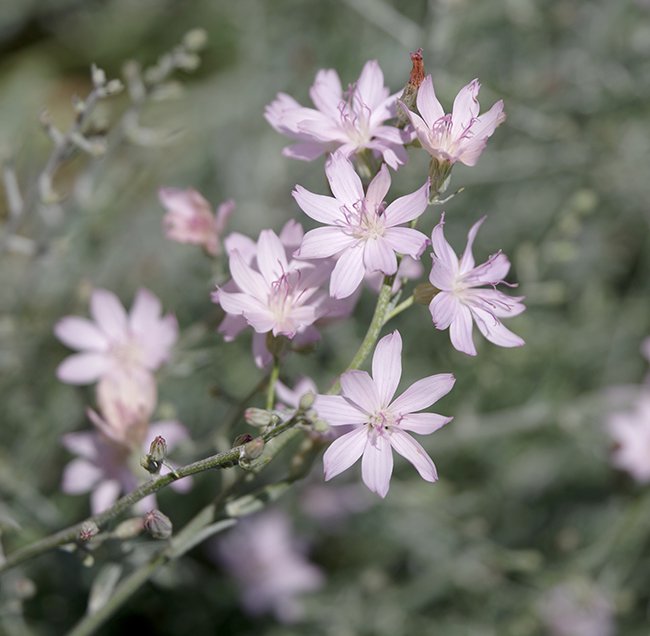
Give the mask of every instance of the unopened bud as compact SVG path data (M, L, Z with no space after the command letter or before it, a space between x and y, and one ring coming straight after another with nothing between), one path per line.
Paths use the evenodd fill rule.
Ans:
M196 28L188 32L183 39L183 44L188 51L200 51L206 46L208 39L207 32L201 28Z
M409 110L415 110L416 106L416 101L418 90L424 79L425 73L422 50L420 47L418 50L410 54L412 63L412 67L409 79L401 95L400 100ZM407 124L409 120L402 105L398 110L398 126L402 127Z
M414 290L413 294L414 300L417 304L424 305L429 305L436 294L438 290L429 283L425 282L417 285Z
M107 83L105 87L105 91L107 95L114 95L120 93L124 88L123 83L118 79L113 79Z
M309 391L302 395L299 401L299 407L301 411L306 411L312 407L316 399L316 395L313 392Z
M158 510L152 510L145 514L143 518L144 527L149 534L155 539L168 539L172 534L173 529L171 520L168 517Z
M329 430L329 426L327 422L321 419L316 419L313 424L313 428L315 432L320 433L324 433L328 431Z
M247 434L242 434L237 436L233 441L233 445L234 447L241 446L253 440L253 436L251 434L245 433Z
M88 541L94 537L99 533L99 528L95 522L91 520L82 523L78 536L79 541L84 542Z
M257 427L263 427L268 426L274 422L278 417L271 411L258 408L252 407L245 410L244 416L245 420L249 425Z
M432 157L429 168L430 185L430 202L435 200L439 194L441 194L445 192L449 184L451 172L453 167L451 162L447 160Z
M200 60L199 56L193 53L182 52L175 55L175 62L177 67L186 71L193 71L197 69L200 65Z
M166 441L162 436L158 436L151 442L148 454L142 457L140 461L142 467L149 472L156 475L160 470L163 463L167 455L167 446Z
M265 444L263 437L258 437L245 444L242 450L242 459L252 460L256 459L261 456L264 450Z
M106 81L106 76L105 72L94 64L91 64L91 76L93 84L97 87L105 86Z

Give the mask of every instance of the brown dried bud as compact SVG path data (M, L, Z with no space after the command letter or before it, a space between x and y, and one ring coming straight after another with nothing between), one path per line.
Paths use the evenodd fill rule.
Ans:
M173 528L171 520L168 517L158 510L154 509L144 515L143 520L145 530L155 539L167 539L171 537Z
M409 79L401 95L400 100L409 110L416 110L416 101L418 90L424 79L425 73L422 48L410 54L412 63L412 67ZM398 126L403 127L409 122L408 117L404 111L404 107L398 108Z
M251 434L245 433L247 434L243 434L239 435L234 439L233 444L234 447L239 446L241 446L253 440L253 436Z

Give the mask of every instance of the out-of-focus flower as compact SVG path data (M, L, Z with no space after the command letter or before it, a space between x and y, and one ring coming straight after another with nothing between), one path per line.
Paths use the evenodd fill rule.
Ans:
M198 245L202 246L209 255L217 255L220 251L220 242L227 222L235 207L234 201L228 200L219 205L215 216L209 203L200 193L193 189L163 188L159 190L159 200L167 211L163 219L163 225L168 239L183 243Z
M649 338L645 338L642 344L641 349L642 353L646 358L649 363L650 361L650 336Z
M615 445L612 457L612 463L617 467L627 472L637 481L641 483L650 483L650 392L645 388L638 398L632 411L624 412L617 412L610 415L607 422L607 430Z
M440 222L432 231L433 265L429 278L432 285L439 290L429 305L434 325L441 330L449 328L452 345L458 350L470 355L477 355L472 335L474 321L485 338L495 344L504 347L518 347L524 344L523 340L503 326L499 318L513 317L524 311L525 307L521 302L524 297L510 297L495 289L497 284L503 283L510 267L509 259L500 252L493 255L483 264L475 266L472 248L476 234L485 217L473 225L469 232L467 245L460 261L444 236L444 213ZM486 285L492 288L481 288Z
M177 421L160 421L150 425L139 447L133 448L112 441L99 432L78 432L66 434L62 438L62 442L66 449L77 456L67 464L64 470L61 487L63 492L70 494L79 494L91 492L91 510L94 515L110 507L122 493L128 493L137 487L142 478L149 477L139 464L139 459L142 454L147 452L154 438L160 436L165 438L169 450L188 437L185 427ZM156 507L155 497L151 494L135 504L136 509L143 513ZM187 478L173 483L171 487L181 492L186 491L192 484ZM170 471L167 467L162 466L161 475Z
M614 612L612 603L602 591L587 581L577 580L558 585L549 590L538 605L538 612L541 619L552 636L611 636L615 634Z
M178 328L175 317L170 314L163 316L160 300L148 290L140 289L137 293L129 316L117 297L109 290L97 289L91 294L90 311L93 321L75 316L64 317L55 326L55 335L66 345L81 352L68 357L57 368L57 377L63 382L74 384L90 384L111 373L129 373L135 369L156 370L169 357L171 349L177 338Z
M415 229L397 226L410 221L421 215L426 210L429 187L428 182L415 192L399 198L386 206L384 199L391 184L390 174L384 165L364 193L362 182L349 161L340 153L334 153L326 163L326 174L334 197L315 194L298 185L292 193L301 208L310 218L327 225L307 232L295 257L309 259L338 258L330 279L330 295L339 299L348 297L357 289L365 274L380 272L385 275L393 275L397 270L397 253L406 254L418 259L427 244L427 237Z
M458 161L468 166L474 166L486 145L488 139L505 119L502 100L497 101L486 113L479 115L480 106L477 98L480 87L479 81L475 79L460 90L454 101L452 113L447 115L435 95L431 75L427 75L419 88L416 101L420 116L403 106L423 148L437 160L452 164Z
M147 434L150 418L154 411L157 401L157 390L155 380L151 373L143 369L133 368L127 373L110 373L101 378L96 388L97 401L101 415L88 408L88 416L99 431L112 441L130 448L139 447Z
M314 381L308 377L303 377L295 383L293 389L278 381L276 384L276 395L282 406L290 407L295 409L299 408L301 398L308 393L318 394L318 390Z
M421 277L424 272L424 267L419 261L409 256L405 256L400 261L392 288L392 294L396 294L402 286L404 281L417 279ZM365 276L365 283L373 290L378 293L383 283L383 277L379 272Z
M324 579L321 571L305 559L304 554L292 532L288 517L279 511L268 511L242 521L218 543L217 554L220 561L236 580L240 588L242 604L248 613L258 615L271 612L282 622L293 622L300 619L302 612L299 595L320 589Z
M265 117L275 130L299 142L284 149L282 154L292 158L310 161L326 153L338 150L347 157L367 149L382 157L384 162L394 169L405 163L408 156L402 144L410 140L409 135L395 127L384 124L387 120L395 117L397 94L389 95L389 89L385 87L383 73L377 62L373 60L366 63L359 78L347 93L343 93L339 77L335 70L320 70L310 91L310 96L317 109L303 107L290 96L282 93L265 109Z
M310 485L301 492L300 503L302 509L306 515L322 523L326 523L328 528L340 523L350 516L366 511L377 501L359 482L351 484L346 484L338 486L326 485L322 483Z
M416 382L397 398L393 399L401 377L401 359L402 341L399 332L395 331L380 340L374 352L372 363L372 377L364 371L348 371L341 376L341 396L319 395L314 406L318 414L332 426L354 425L354 430L338 438L329 446L324 456L325 480L330 479L347 469L362 456L362 479L368 488L382 497L386 497L393 468L392 449L412 463L424 480L432 482L437 480L436 468L422 446L407 433L431 434L453 419L433 413L416 413L430 406L450 391L456 381L452 374L440 374L426 377Z

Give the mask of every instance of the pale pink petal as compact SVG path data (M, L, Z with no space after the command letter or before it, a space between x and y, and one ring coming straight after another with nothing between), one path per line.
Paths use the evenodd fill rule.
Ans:
M333 153L326 163L326 174L334 197L351 209L360 200L364 198L364 194L361 180L355 171L351 162L340 152Z
M129 324L132 330L138 333L145 333L161 319L162 307L160 300L152 293L146 289L142 288L137 291L130 313Z
M332 197L313 193L299 185L293 190L292 194L299 206L308 216L317 221L329 225L333 225L344 220L344 217L341 211L341 202Z
M524 297L520 296L509 296L495 289L482 289L470 289L465 292L466 301L470 308L476 306L499 318L507 318L516 316L522 313L526 308L522 301Z
M230 314L241 315L256 312L265 312L265 306L262 302L249 295L241 293L227 293L220 289L219 298L219 302L224 311Z
M109 345L106 337L102 331L100 331L94 323L86 319L74 316L68 316L57 322L54 328L54 333L61 342L67 346L74 349L102 352L100 351L106 351Z
M393 468L393 460L390 442L383 436L377 435L373 443L369 440L365 447L362 458L362 478L367 487L373 492L384 498L388 492Z
M262 369L270 365L273 361L273 357L266 345L267 338L266 333L257 333L256 331L253 335L252 344L252 352L255 364L258 368Z
M472 251L474 241L477 233L483 223L487 217L484 216L472 225L468 234L468 241L460 262L460 273L464 273L470 270L474 267L475 263Z
M467 272L463 276L463 280L470 282L473 286L482 285L493 285L503 281L510 268L510 263L508 259L504 254L500 252L490 256L487 261Z
M453 346L458 350L472 356L476 356L476 349L473 341L472 332L472 316L469 308L459 303L458 309L450 326L450 339Z
M370 205L378 207L382 204L391 184L391 179L390 174L386 166L382 165L378 173L369 184L365 198Z
M451 270L432 254L432 268L429 275L429 280L434 287L444 292L453 292L457 279L457 272Z
M436 328L440 330L447 329L460 311L460 304L458 300L453 294L445 292L439 292L432 300L429 307L433 322Z
M471 311L477 326L486 339L499 346L506 347L519 347L525 344L524 340L505 327L494 315L480 308L470 307Z
M423 479L430 482L435 482L438 477L435 465L422 446L406 432L394 428L389 438L391 446L414 466Z
M385 230L383 239L395 252L408 255L415 259L419 258L428 244L427 236L417 230L405 227L392 227Z
M307 161L311 161L323 155L327 150L326 146L319 142L304 142L285 147L282 151L283 156L299 160Z
M381 237L374 239L369 239L364 242L364 248L363 259L365 270L368 273L379 271L385 275L393 275L397 270L397 259L395 254L388 241Z
M237 250L246 263L250 264L255 257L257 248L256 243L249 237L233 231L224 241L224 246L227 254L231 256L234 251Z
M251 268L236 249L230 256L230 268L233 279L242 292L257 298L266 298L268 291L268 286L265 280L261 274Z
M367 422L367 414L342 396L326 395L318 395L313 407L317 412L319 417L323 419L332 426L357 425L363 424Z
M367 430L363 427L359 427L353 431L345 434L332 442L325 452L323 459L325 478L326 482L347 469L359 459L364 451L368 438Z
M112 339L117 340L122 340L126 337L127 323L127 315L125 310L116 295L107 290L101 289L97 289L92 292L90 303L90 312L93 318L103 332Z
M99 483L92 493L91 498L91 510L93 515L98 514L111 507L118 497L121 490L121 486L119 482L115 480L106 480Z
M310 89L309 93L313 103L322 112L332 117L337 117L339 113L338 107L342 97L342 89L339 77L336 71L331 69L322 69L317 74L314 83Z
M327 258L355 245L359 241L347 234L341 229L337 227L320 227L306 233L300 246L294 255L297 258Z
M426 377L414 383L391 404L389 408L392 413L404 415L416 412L429 407L452 390L456 380L452 374L438 374Z
M448 242L446 240L444 234L444 212L440 219L442 220L433 228L431 239L433 251L435 255L450 272L457 272L459 267L458 258Z
M342 374L340 380L343 396L357 405L367 413L372 413L381 408L381 402L377 387L368 373L364 371L352 370Z
M258 241L257 261L259 269L263 276L269 286L275 281L281 278L288 270L285 248L276 234L271 230L263 230L260 234Z
M58 379L64 383L84 385L96 382L109 368L109 361L106 355L101 353L83 353L70 356L63 361L58 367L56 373Z
M420 86L418 90L416 101L417 108L425 123L427 128L431 129L436 121L445 115L444 111L435 94L431 75L427 75Z
M505 121L506 117L504 110L503 100L499 100L486 112L479 116L471 127L472 138L487 138L491 136L499 125Z
M430 186L428 179L425 184L413 193L404 196L397 199L388 206L385 211L386 222L387 226L393 226L412 221L420 216L427 209Z
M480 107L477 98L480 87L479 79L474 79L459 91L454 101L452 113L452 123L453 121L452 134L455 137L460 137L467 128L472 124L474 120L479 114ZM472 134L474 132L472 127Z
M279 237L284 247L290 252L292 252L299 247L304 236L304 231L302 225L293 219L289 219L285 224L280 232Z
M74 459L66 465L63 475L61 487L62 491L68 494L79 494L89 492L102 477L102 470L95 465L84 459Z
M378 392L380 404L380 408L387 407L394 395L400 380L402 371L401 357L402 347L402 340L398 330L382 338L378 343L373 354L372 365L372 376Z
M346 249L341 255L332 273L330 284L330 295L338 299L346 298L352 294L362 282L365 272L363 264L363 244L360 243Z
M369 60L364 66L356 85L356 95L360 96L363 103L368 107L372 109L386 99L387 91L384 85L384 77L381 68L376 60Z
M89 460L94 463L98 461L96 442L96 436L94 432L80 432L68 433L62 436L61 441L64 447L71 452L84 458Z
M422 118L407 108L406 105L400 102L404 111L408 117L423 148L430 154L435 155L438 151L436 147L432 145L430 129Z
M433 413L411 413L402 417L399 422L399 428L419 434L426 435L430 434L438 430L451 421L454 417L448 417Z
M221 237L232 214L236 207L235 201L232 199L228 199L219 205L216 212L215 225L216 231L220 237Z

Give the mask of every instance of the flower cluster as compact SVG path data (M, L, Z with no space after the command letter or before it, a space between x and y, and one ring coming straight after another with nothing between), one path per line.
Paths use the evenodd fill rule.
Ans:
M94 514L111 506L120 493L131 491L146 474L138 465L138 458L156 436L163 435L170 449L188 436L185 427L177 421L149 423L157 404L157 387L154 373L168 359L178 335L177 320L170 314L163 316L160 300L147 289L138 290L129 315L113 292L96 288L90 297L90 311L93 321L76 316L69 316L60 320L55 327L55 334L64 344L79 351L62 362L56 371L61 381L73 384L96 384L97 411L88 408L87 412L95 431L70 433L63 437L63 445L78 457L69 463L64 472L62 489L70 494L92 492L91 505ZM143 511L156 506L153 498L149 497L138 504ZM174 485L182 490L188 485L181 481Z

